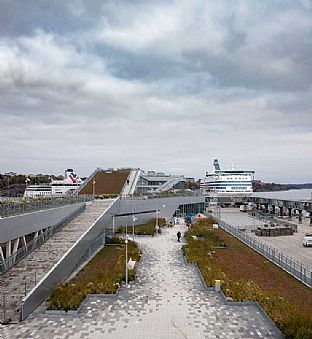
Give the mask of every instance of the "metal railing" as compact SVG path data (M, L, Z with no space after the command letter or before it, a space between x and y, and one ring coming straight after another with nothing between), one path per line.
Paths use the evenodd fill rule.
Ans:
M85 256L90 254L88 251L89 247L96 248L94 247L99 246L103 238L101 238L102 233L105 226L109 225L111 221L111 210L114 210L117 199L115 199L107 208L103 213L80 237L53 267L27 295L25 299L22 302L21 306L20 319L23 320L49 296L58 284L68 277L82 260L86 260Z
M60 230L66 225L83 212L86 208L86 203L82 203L77 209L54 225L47 228L45 232L44 232L39 236L28 243L23 247L2 262L0 262L0 274L2 274L9 270L13 266L19 261L26 257L29 254L45 242L53 235Z
M240 240L247 245L252 248L283 269L310 287L312 287L312 269L308 265L304 264L298 260L286 255L281 251L262 242L240 231L236 228L230 224L226 223L219 219L218 222L220 227Z
M204 197L202 193L198 190L189 191L183 190L182 190L178 192L167 191L169 192L160 192L146 193L148 192L142 193L136 193L132 195L127 196L127 195L119 197L122 199L125 200L134 200L132 199L139 200L144 200L153 199L173 197L196 197L201 196L199 197Z
M104 228L103 232L94 240L92 242L85 253L77 264L73 269L72 273L79 271L83 268L82 267L86 265L94 255L97 252L105 246L106 233Z
M29 199L14 199L3 201L0 205L0 216L3 217L13 216L36 211L50 209L69 205L91 201L95 198L91 195L78 195L80 196L62 197L57 197Z

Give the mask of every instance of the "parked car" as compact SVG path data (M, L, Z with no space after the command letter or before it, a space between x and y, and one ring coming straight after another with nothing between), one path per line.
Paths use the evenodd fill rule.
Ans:
M308 247L308 246L312 246L312 234L308 233L304 236L303 242L303 246Z

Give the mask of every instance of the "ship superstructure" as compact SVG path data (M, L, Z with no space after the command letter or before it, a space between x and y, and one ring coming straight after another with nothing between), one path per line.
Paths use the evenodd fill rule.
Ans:
M243 170L236 170L233 165L231 170L221 170L217 158L214 161L214 169L211 173L207 172L205 177L201 184L201 189L205 195L224 196L229 196L250 195L253 191L252 186L252 182L254 175L255 171Z
M75 172L71 169L67 169L65 172L65 178L62 180L55 180L51 179L51 182L46 184L41 184L29 185L26 189L24 194L24 198L38 197L57 196L72 194L77 193L78 189L82 183L82 181Z

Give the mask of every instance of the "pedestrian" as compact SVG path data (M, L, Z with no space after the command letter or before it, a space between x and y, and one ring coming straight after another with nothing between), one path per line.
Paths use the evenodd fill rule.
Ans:
M177 235L178 242L180 242L181 236L181 232L179 231L178 230Z

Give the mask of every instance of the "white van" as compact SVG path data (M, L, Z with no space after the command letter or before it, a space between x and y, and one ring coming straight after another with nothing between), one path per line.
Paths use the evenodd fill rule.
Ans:
M312 234L308 233L310 234L307 233L304 237L303 242L303 246L308 247L308 246L312 246Z

